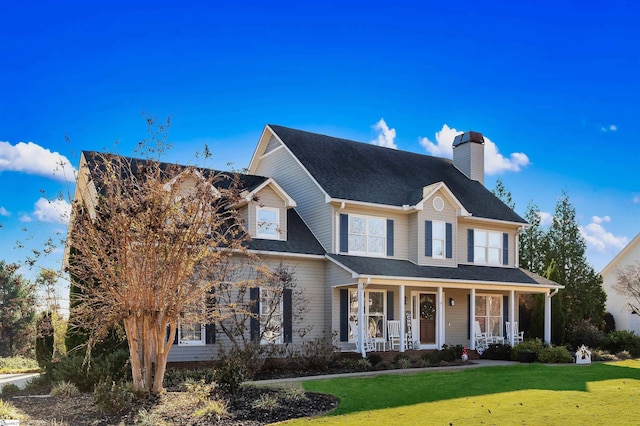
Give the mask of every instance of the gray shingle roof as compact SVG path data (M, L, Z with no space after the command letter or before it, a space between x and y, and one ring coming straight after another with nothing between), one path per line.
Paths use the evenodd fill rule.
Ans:
M420 266L406 260L400 260L329 254L327 255L350 270L362 275L380 276L402 278L417 278L451 280L459 280L473 282L487 282L536 285L558 287L558 284L523 269L467 265L459 265L455 268L432 266Z
M294 209L287 210L287 241L263 239L252 239L248 244L249 249L254 250L301 254L321 255L325 255L325 250Z
M277 125L268 125L271 128L331 197L341 199L395 206L414 205L422 200L423 187L443 181L472 216L520 223L527 222L507 206L480 183L468 178L454 166L451 160L377 146L293 129Z

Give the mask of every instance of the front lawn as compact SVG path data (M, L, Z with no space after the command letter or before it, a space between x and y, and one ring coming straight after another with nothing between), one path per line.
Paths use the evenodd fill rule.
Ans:
M370 378L345 378L303 382L304 390L332 394L340 399L340 406L328 416L312 420L313 424L476 424L480 423L499 424L575 424L579 423L602 424L638 424L640 420L640 359L613 363L598 363L586 366L568 365L521 364L504 367L489 367L450 372L431 372L397 375L387 375ZM289 423L298 424L310 422L306 420Z

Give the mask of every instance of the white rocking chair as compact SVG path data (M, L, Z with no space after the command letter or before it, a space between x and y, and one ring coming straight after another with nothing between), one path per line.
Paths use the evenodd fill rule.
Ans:
M363 347L365 352L371 352L375 351L375 340L366 334L364 335L363 342ZM358 327L356 321L349 321L349 328L355 340L356 347L356 351L360 352L361 350L359 346L358 331Z
M389 341L390 349L393 350L396 346L399 350L400 337L400 333L399 329L400 321L398 320L387 320L387 336Z
M524 331L520 332L518 330L518 324L517 322L513 322L513 327L514 345L520 343L524 341ZM511 342L511 334L512 330L510 322L505 322L507 337L507 342Z

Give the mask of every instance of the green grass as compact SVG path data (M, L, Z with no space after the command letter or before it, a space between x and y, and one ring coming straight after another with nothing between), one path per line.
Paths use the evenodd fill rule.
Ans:
M0 358L0 374L15 374L22 373L39 372L40 369L36 361L32 359L21 357L10 357L6 358Z
M346 378L303 382L304 390L332 394L340 399L339 407L328 416L312 420L312 424L480 424L574 424L585 422L592 424L638 424L639 418L637 407L640 402L640 360L604 364L600 363L587 366L565 365L520 364L503 367L489 367L451 372L431 372L403 375L387 375L370 378ZM309 419L290 423L308 423Z

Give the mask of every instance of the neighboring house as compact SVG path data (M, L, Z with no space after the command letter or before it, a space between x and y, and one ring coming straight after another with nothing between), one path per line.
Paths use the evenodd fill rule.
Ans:
M630 300L628 296L624 296L618 293L615 288L618 278L618 272L625 267L640 261L640 234L638 234L627 246L620 251L606 267L602 270L601 275L603 279L603 287L607 295L606 310L612 314L615 321L616 330L623 330L634 331L636 335L640 335L640 312L634 311L630 305L637 305L636 300Z
M312 328L307 338L319 337L324 332L335 333L338 347L346 351L363 347L362 340L367 335L381 343L387 341L387 320L400 320L400 349L433 349L459 344L475 349L474 325L478 322L482 331L506 338L505 323L517 321L519 294L545 294L545 342L551 342L551 299L562 286L518 267L518 234L528 223L484 187L484 139L480 133L468 132L454 139L454 161L267 124L258 142L246 175L241 176L246 189L246 205L242 206L245 224L252 238L248 247L273 267L282 261L292 266L300 289L310 302L306 314L299 324L291 324L292 299L285 296L282 304L281 331L274 343L300 343L301 338L290 331L295 327ZM187 341L179 336L168 361L208 360L216 353L215 338L222 338L215 328L190 325ZM76 196L91 197L88 182L79 182ZM84 152L81 167L91 168ZM261 298L257 288L250 297Z

